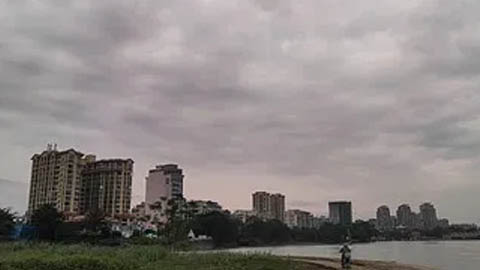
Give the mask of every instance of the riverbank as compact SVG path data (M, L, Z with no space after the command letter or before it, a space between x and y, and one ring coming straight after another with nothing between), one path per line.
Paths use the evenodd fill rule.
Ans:
M167 247L155 245L145 246L132 245L128 246L106 247L87 245L71 245L36 243L0 243L0 269L17 270L86 270L155 270L160 269L171 270L222 270L226 269L233 270L258 269L291 270L322 270L321 266L310 263L278 256L257 254L210 253L176 252Z
M401 264L394 262L371 261L363 260L354 260L352 270L434 270L436 269L420 266L416 266ZM294 257L284 257L291 260L304 263L311 264L312 266L319 267L318 269L327 270L341 270L339 259L326 258L312 257L306 257L296 256Z
M17 270L59 270L63 269L76 270L84 269L93 270L149 270L164 269L187 270L193 269L198 270L219 270L228 269L232 270L257 269L296 270L331 270L340 269L338 260L325 258L280 256L261 254L241 254L224 252L214 253L176 252L161 246L140 246L136 245L113 247L104 247L89 245L70 245L35 243L0 243L0 269ZM363 261L355 261L353 270L428 270L426 268L406 266L394 263Z

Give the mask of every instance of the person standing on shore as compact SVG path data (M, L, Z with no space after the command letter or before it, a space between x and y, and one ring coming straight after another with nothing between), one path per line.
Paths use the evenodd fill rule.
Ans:
M345 243L341 249L340 248L341 258L342 269L351 269L352 260L351 259L351 249L348 243Z

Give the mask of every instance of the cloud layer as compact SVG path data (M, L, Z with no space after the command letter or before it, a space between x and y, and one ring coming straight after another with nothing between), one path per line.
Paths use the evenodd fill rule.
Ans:
M261 188L285 193L290 207L301 207L316 213L325 213L327 200L353 199L356 217L369 218L379 204L388 204L393 208L403 202L410 202L414 208L423 201L434 201L441 215L460 221L480 222L476 206L480 202L471 190L479 190L480 116L480 36L478 32L480 4L476 1L317 1L177 0L173 1L6 1L0 4L0 85L0 177L28 182L31 155L42 150L47 142L55 141L62 147L74 146L81 151L97 153L101 157L132 157L136 161L135 200L142 200L146 171L157 163L177 162L185 169L187 196L214 199L231 208L249 208L251 192Z

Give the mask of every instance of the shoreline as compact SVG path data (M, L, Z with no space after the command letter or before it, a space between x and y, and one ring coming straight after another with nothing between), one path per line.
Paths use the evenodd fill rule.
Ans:
M274 248L278 247L299 246L337 246L341 247L342 243L332 243L300 242L288 242L290 243L276 244L271 244L250 246L246 246L224 247L215 247L210 250L225 250L225 251L237 249L250 248ZM427 240L401 240L381 241L359 242L355 242L351 245L361 245L377 243L391 243L395 242L402 243L406 243L429 242L471 242L480 241L480 239L431 239Z
M434 268L430 268L425 266L411 265L398 263L394 261L385 261L363 260L353 260L353 269L364 270L435 270ZM332 270L340 269L340 259L317 257L290 256L289 256L279 256L284 258L317 266L321 269Z

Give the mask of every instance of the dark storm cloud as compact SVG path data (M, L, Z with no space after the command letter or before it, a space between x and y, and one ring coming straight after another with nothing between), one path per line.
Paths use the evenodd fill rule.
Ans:
M0 115L2 150L0 172L2 177L23 181L29 178L29 157L53 139L63 147L73 146L84 152L95 152L101 157L132 157L136 160L135 199L142 197L144 177L149 167L162 162L179 162L187 173L187 196L216 199L227 206L247 208L252 190L265 189L286 193L290 207L303 207L316 213L325 213L327 200L352 199L359 218L372 215L376 206L386 203L393 207L405 201L415 205L426 199L442 205L441 214L460 220L478 220L456 211L456 207L478 204L473 196L461 196L476 186L480 148L480 95L478 91L480 39L478 32L480 5L475 1L290 1L245 1L182 0L171 2L147 1L10 1L0 4L0 14L4 22L0 26Z

